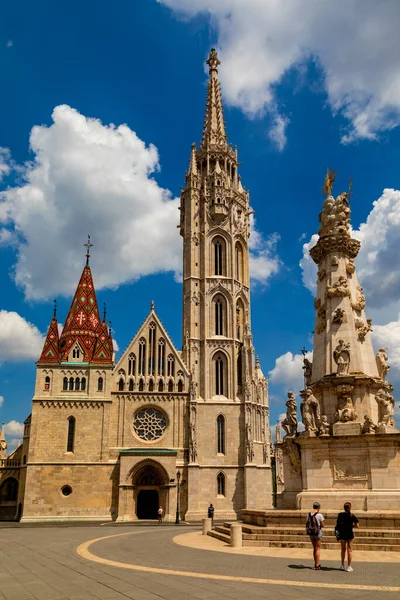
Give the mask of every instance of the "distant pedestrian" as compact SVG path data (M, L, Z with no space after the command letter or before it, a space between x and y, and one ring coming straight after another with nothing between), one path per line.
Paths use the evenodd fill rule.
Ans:
M314 565L315 570L321 570L320 559L320 553L322 534L322 528L324 525L324 519L323 515L319 512L320 508L320 504L318 502L314 502L312 511L308 515L306 523L306 529L312 543L313 547L313 554L315 566Z
M211 527L213 527L214 511L214 509L213 504L209 504L211 505L208 508L208 518L212 518L211 519L212 522Z
M359 522L356 516L351 511L351 503L347 501L344 505L344 512L340 512L338 515L335 530L336 539L341 542L341 565L340 570L350 572L354 571L351 565L352 561L352 544L354 537L354 527L358 527ZM348 567L344 565L346 554L347 549L347 553Z
M158 523L160 524L162 523L163 515L163 508L160 506L158 510Z

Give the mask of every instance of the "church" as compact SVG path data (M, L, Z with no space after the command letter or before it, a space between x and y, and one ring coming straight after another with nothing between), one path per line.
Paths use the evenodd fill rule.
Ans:
M180 204L180 233L183 239L183 283L182 350L174 347L154 305L117 363L105 314L100 315L90 263L90 238L87 244L86 263L60 334L55 310L38 362L31 416L26 420L23 443L7 458L4 430L0 437L0 518L20 518L22 522L69 520L129 521L155 518L160 505L166 521L200 520L213 502L217 519L237 519L242 509L272 508L271 446L267 383L255 354L251 332L249 253L250 222L249 193L241 184L237 150L227 139L218 73L219 59L213 48L207 61L209 71L204 128L199 148L193 143Z

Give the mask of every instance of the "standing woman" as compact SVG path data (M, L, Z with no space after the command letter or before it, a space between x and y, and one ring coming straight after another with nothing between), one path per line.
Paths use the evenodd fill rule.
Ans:
M338 540L341 544L341 565L340 570L352 572L353 568L351 567L352 559L352 544L354 537L353 527L358 527L358 519L351 511L351 503L347 501L344 505L344 512L339 512L335 529L335 534ZM345 568L344 564L346 553L347 549L348 566Z

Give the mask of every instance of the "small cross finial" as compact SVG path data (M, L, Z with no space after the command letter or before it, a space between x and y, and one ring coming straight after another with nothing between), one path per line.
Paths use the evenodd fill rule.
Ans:
M57 312L57 301L55 298L54 303L53 314L53 318L56 318Z
M109 321L109 334L111 338L112 332L112 323L113 322Z
M151 310L154 311L155 309L155 304L153 299L151 302Z
M104 301L103 306L103 320L106 321L106 304Z
M93 245L90 240L90 235L88 235L88 240L86 244L83 246L87 248L86 257L86 263L87 267L89 265L90 253L90 248L94 246Z

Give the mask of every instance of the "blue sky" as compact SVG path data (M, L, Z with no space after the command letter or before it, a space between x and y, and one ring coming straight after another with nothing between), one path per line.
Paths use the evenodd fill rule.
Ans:
M238 145L243 185L248 188L255 217L252 323L255 346L265 375L270 372L271 424L283 410L286 390L301 386L300 349L311 348L310 333L313 329L312 272L307 261L299 265L311 236L316 233L322 200L321 190L327 166L338 171L336 193L346 189L350 175L353 179L352 224L364 243L357 266L374 322L374 343L388 345L394 383L400 382L400 269L398 265L400 209L400 106L399 41L392 29L400 16L398 2L386 2L384 11L358 0L337 3L335 10L322 0L316 13L307 2L284 1L287 11L266 1L170 0L59 2L22 0L3 6L0 28L0 70L3 92L0 96L0 383L0 420L10 424L7 436L18 438L18 425L29 414L35 375L34 363L52 313L52 300L57 296L59 321L63 322L84 263L84 244L87 232L93 237L92 266L99 304L106 303L119 349L124 349L148 313L151 299L176 345L181 347L181 287L179 280L181 241L175 225L179 222L176 199L187 168L191 143L200 141L205 103L205 61L212 45L218 48L222 62L220 73L229 141Z

